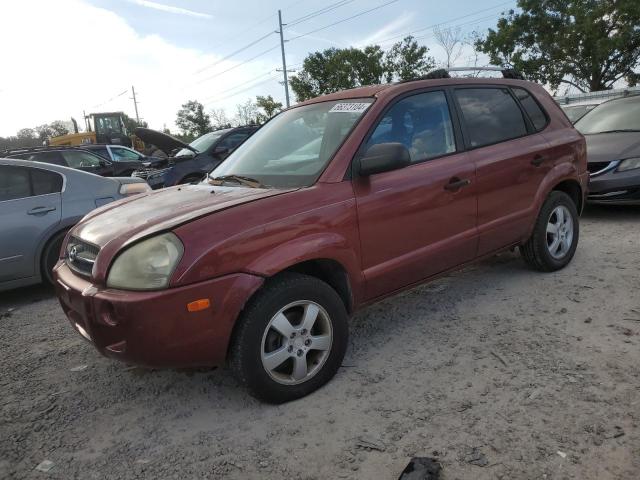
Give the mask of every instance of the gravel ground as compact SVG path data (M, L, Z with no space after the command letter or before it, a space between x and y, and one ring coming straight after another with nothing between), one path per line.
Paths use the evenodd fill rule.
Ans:
M528 271L516 253L507 253L365 309L353 318L350 348L336 379L310 397L280 406L263 405L241 391L227 371L157 371L134 368L102 358L71 329L55 299L42 286L0 294L0 346L2 354L0 437L0 478L49 478L56 479L203 478L396 479L412 455L436 457L444 467L442 479L638 479L640 468L640 208L590 208L583 218L580 244L574 262L565 270L548 275ZM35 469L44 459L54 463L47 473Z

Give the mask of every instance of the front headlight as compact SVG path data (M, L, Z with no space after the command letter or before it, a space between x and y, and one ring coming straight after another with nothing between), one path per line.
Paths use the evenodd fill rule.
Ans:
M636 157L638 158L630 158L622 161L618 167L616 170L620 172L640 168L640 157Z
M135 290L154 290L166 288L184 250L182 243L174 233L165 233L142 241L133 245L119 254L111 266L107 279L107 286L113 288Z

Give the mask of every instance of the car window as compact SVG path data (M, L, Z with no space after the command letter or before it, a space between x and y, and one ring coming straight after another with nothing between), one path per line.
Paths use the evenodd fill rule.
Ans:
M105 159L109 160L111 159L108 151L106 147L105 145L105 147L93 148L89 150L94 153L99 155Z
M245 132L240 132L236 133L232 133L220 141L216 147L223 147L229 149L227 150L232 150L242 143L247 137L248 139L249 134Z
M62 151L61 153L67 163L69 167L73 168L92 167L96 167L100 166L100 158L90 153L76 150L71 150L67 151Z
M68 166L66 162L62 156L59 151L50 151L46 152L41 152L33 153L29 155L28 160L64 166Z
M34 168L30 170L33 193L34 196L47 194L61 192L62 188L63 180L61 175L57 173Z
M446 97L443 91L434 91L411 96L398 101L382 118L367 143L366 149L378 143L402 143L409 150L412 162L418 162L448 154L456 151L454 132Z
M28 170L25 168L2 165L0 165L0 201L12 200L31 196L31 190Z
M113 155L113 161L139 161L141 156L137 153L128 149L119 147L110 147L111 151Z
M547 125L547 118L544 112L536 100L531 95L528 91L522 88L514 87L513 91L529 117L536 131L542 130Z
M507 88L466 88L456 90L455 94L461 109L464 123L469 137L469 142L472 147L478 147L512 139L526 135L527 131L522 112Z
M583 134L591 134L607 132L626 131L640 131L640 97L630 97L630 98L611 100L601 104L590 111L575 123L575 128Z

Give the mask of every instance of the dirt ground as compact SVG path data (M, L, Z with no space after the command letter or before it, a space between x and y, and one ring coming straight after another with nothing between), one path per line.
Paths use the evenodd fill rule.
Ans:
M516 253L507 253L370 307L353 317L349 352L336 378L310 397L282 406L263 405L238 388L228 371L152 371L133 368L102 358L69 326L54 297L40 286L0 294L0 347L2 370L0 384L0 478L23 479L188 479L197 478L396 479L412 455L437 457L443 466L442 479L640 479L640 208L591 208L584 214L579 248L572 264L563 271L547 275L528 270ZM54 463L47 473L35 469L44 459Z

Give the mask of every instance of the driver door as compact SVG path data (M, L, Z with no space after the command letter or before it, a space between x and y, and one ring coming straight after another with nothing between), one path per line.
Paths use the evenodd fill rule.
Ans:
M460 138L455 129L445 92L437 89L405 97L398 101L385 113L368 139L364 150L378 143L402 143L410 152L412 164L404 168L363 177L357 177L352 181L356 198L361 244L361 260L366 283L366 297L372 299L390 293L473 259L477 249L477 202L475 166L464 152L459 153Z

